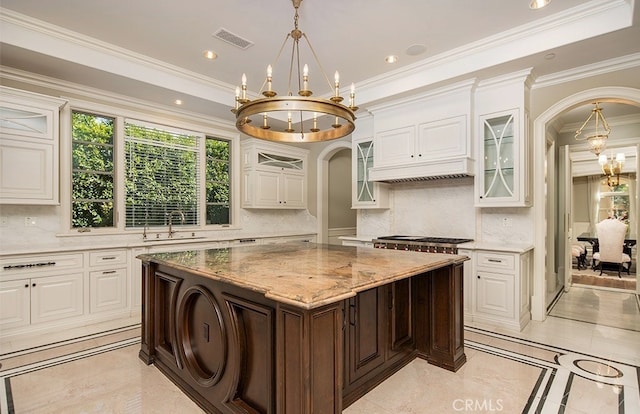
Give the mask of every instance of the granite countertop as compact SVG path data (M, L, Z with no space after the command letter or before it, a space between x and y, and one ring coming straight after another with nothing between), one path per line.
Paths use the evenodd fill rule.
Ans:
M262 293L268 298L305 309L311 309L351 297L362 291L455 263L461 263L469 259L464 256L454 255L366 248L308 243L285 243L274 245L266 245L148 254L139 255L140 259L182 270L186 270L203 277L221 281Z

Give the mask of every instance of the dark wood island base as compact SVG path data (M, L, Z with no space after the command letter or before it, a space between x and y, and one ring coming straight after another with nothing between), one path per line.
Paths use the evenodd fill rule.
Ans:
M143 313L140 358L147 364L154 364L206 412L217 413L338 413L416 357L451 371L459 369L466 361L463 347L462 294L462 259L416 275L395 279L312 308L297 306L288 299L275 300L263 292L218 278L206 277L201 268L194 271L148 255L143 257Z

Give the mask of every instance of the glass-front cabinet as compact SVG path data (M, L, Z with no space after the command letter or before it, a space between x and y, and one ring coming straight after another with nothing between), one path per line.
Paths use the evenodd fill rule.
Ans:
M374 165L374 142L372 137L360 139L354 139L352 143L352 158L353 162L352 169L352 187L353 192L352 199L352 208L388 208L388 195L387 184L376 182L370 180L369 171Z
M479 166L477 189L477 206L503 207L510 206L529 206L529 197L525 194L527 190L523 175L527 167L525 131L521 129L518 110L513 110L479 117L479 129L482 141L480 147L481 154Z

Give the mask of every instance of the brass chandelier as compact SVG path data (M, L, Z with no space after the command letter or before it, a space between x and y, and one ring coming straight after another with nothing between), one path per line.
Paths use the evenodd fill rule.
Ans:
M253 100L247 99L247 78L243 73L241 86L235 89L235 106L231 110L236 116L236 128L243 133L256 138L273 141L288 142L313 142L326 141L341 138L351 133L355 128L354 122L356 118L354 112L358 109L355 105L355 91L353 83L351 86L348 106L341 103L344 99L340 95L339 75L336 70L333 86L324 71L306 34L298 29L298 10L302 0L291 0L295 9L294 28L286 37L273 65L275 65L288 41L292 41L288 91L286 95L278 95L273 88L273 76L272 65L268 65L266 78L260 91L264 97ZM318 66L323 73L331 91L329 99L312 97L313 93L309 88L309 72L308 65L304 65L301 75L299 42L303 37L306 41ZM297 94L293 93L292 85L294 70L297 75ZM330 117L332 123L325 125L320 119L323 115ZM282 123L286 118L286 126L281 128L275 126Z
M611 130L606 120L602 114L602 108L599 107L598 102L594 102L594 107L589 116L582 125L576 132L575 137L576 140L586 140L590 151L594 153L597 157L606 147L606 143ZM592 118L595 124L594 133L582 138L580 136L587 125ZM599 130L601 126L602 131Z
M599 163L601 166L603 174L607 177L607 185L612 189L620 185L620 176L625 160L625 153L617 153L614 161L613 155L609 158L604 154L599 155Z

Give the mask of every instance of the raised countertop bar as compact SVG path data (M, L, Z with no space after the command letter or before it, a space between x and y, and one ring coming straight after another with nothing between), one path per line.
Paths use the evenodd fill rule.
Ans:
M199 276L232 284L239 287L262 293L267 298L304 309L312 309L352 297L359 292L429 271L468 260L467 256L375 249L299 242L290 243L204 250L189 250L180 252L147 254L138 257L143 260L190 272Z

